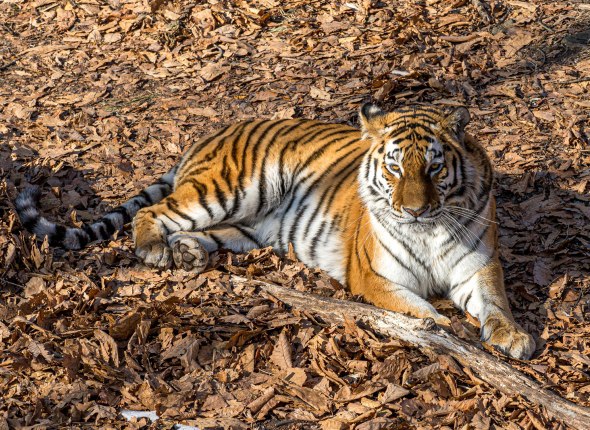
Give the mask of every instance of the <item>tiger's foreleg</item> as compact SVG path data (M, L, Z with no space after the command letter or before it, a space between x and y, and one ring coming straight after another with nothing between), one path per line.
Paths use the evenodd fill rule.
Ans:
M467 279L455 285L451 288L449 296L457 306L475 316L479 319L481 326L481 339L510 357L521 359L530 359L535 349L535 343L531 335L524 331L515 321L510 310L504 287L502 268L496 256L485 266Z
M363 295L366 300L378 307L412 316L418 318L431 318L439 325L446 326L450 326L450 320L446 317L438 312L430 303L404 286L397 285L383 278L373 275L369 273L365 273L365 281L367 286L363 290Z
M361 294L364 299L376 306L382 308L412 316L418 318L432 318L438 325L449 326L451 321L446 317L442 315L426 300L406 287L395 283L374 271L367 260L367 265L363 268L361 266L359 271L354 273L349 280L352 294Z

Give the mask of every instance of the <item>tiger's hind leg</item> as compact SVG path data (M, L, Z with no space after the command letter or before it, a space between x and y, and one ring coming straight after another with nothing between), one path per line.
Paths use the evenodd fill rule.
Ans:
M210 198L207 188L203 185L184 184L176 189L173 193L154 205L141 209L133 219L133 236L135 244L135 253L143 260L146 265L165 269L171 267L173 262L173 253L166 238L175 232L184 231L202 231L219 224L224 220L229 223L233 222L232 217L228 216L227 210L217 201Z
M178 268L197 273L204 271L207 265L209 253L222 248L231 250L237 252L245 252L260 247L261 245L255 235L255 231L249 227L238 225L233 226L221 226L206 231L198 232L190 232L182 231L174 233L168 236L168 244L172 251L173 260L176 267Z

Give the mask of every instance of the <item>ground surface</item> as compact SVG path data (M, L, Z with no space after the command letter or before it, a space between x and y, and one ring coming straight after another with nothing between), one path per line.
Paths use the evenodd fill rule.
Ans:
M560 428L559 422L520 398L506 398L446 356L426 356L416 349L361 328L331 326L269 298L252 287L233 288L228 274L235 273L336 297L349 296L321 272L263 250L244 256L215 254L211 271L202 276L146 269L134 257L127 234L80 252L65 253L34 242L20 227L11 203L17 192L31 182L43 186L42 209L52 218L68 224L91 219L132 195L167 170L194 139L222 125L244 118L304 117L352 123L361 102L373 100L388 108L414 101L468 106L474 118L468 129L483 142L496 166L501 249L509 295L517 320L537 338L538 347L533 361L511 364L574 403L590 406L590 296L589 119L590 105L589 4L579 1L438 1L240 1L178 2L121 0L33 1L8 0L0 5L0 345L0 426L140 428L148 422L128 423L117 413L122 409L157 410L163 418L152 428L168 428L171 421L223 428L323 428L327 429L438 428ZM436 304L453 319L456 333L477 343L476 322L456 313L444 299Z

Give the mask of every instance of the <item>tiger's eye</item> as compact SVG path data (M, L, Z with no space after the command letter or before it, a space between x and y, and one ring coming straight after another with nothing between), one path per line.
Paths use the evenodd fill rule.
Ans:
M431 173L434 173L440 171L442 168L442 164L440 163L434 163L432 164L431 164L429 169Z
M391 164L387 164L386 167L390 172L395 174L400 173L401 169L398 165Z

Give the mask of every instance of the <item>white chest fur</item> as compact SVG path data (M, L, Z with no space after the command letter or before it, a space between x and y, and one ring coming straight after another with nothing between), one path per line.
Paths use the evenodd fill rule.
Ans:
M373 225L377 244L374 257L375 265L381 274L395 284L405 287L424 298L437 294L444 295L452 287L467 279L488 261L493 251L487 248L479 238L486 226L475 223L457 230L455 226L448 224L440 224L426 228L414 225L394 224L387 228L373 219Z

